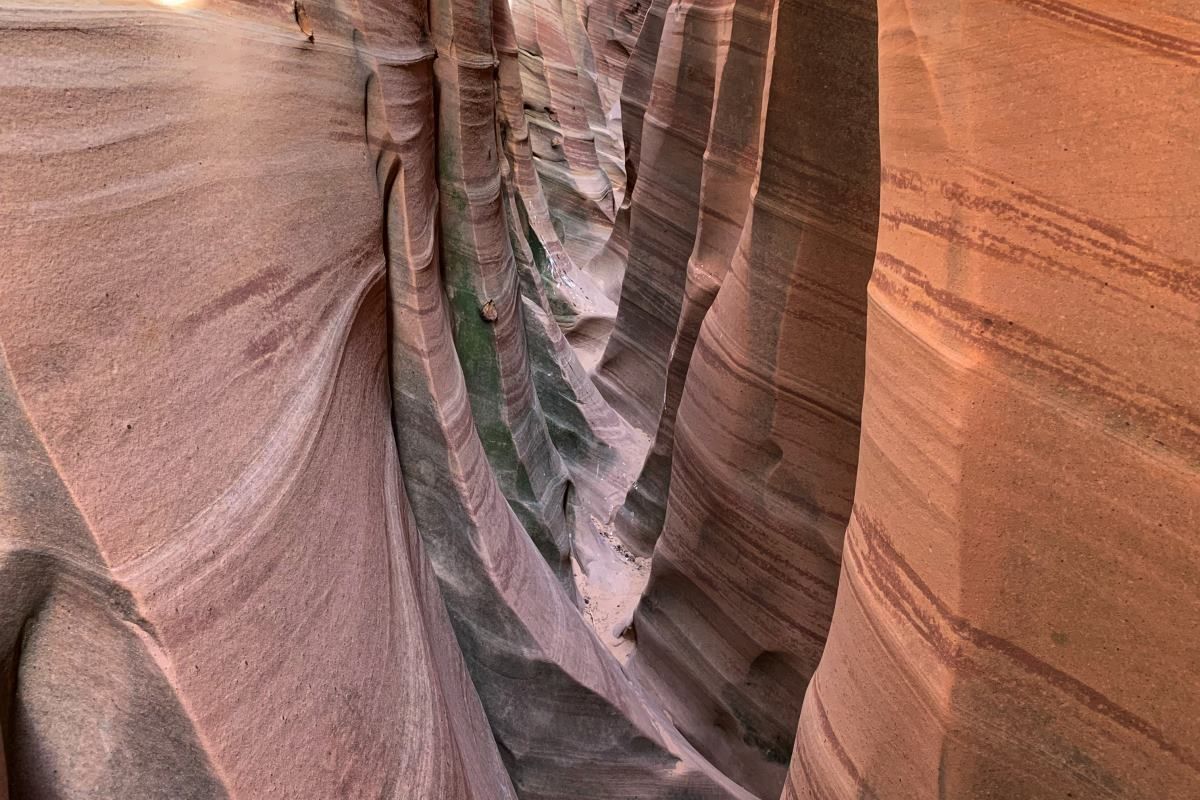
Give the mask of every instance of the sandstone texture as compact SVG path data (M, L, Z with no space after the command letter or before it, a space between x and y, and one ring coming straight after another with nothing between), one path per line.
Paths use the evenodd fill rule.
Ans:
M1189 3L882 3L879 17L882 179L879 239L868 304L867 361L858 477L829 642L804 704L786 797L1188 797L1200 786L1200 733L1197 729L1200 598L1200 478L1197 237L1200 87L1200 23Z
M651 577L636 618L639 646L636 664L668 700L682 729L731 774L766 797L779 790L804 689L820 658L835 600L842 537L852 500L859 433L867 281L874 253L878 178L873 4L779 0L759 176L729 271L699 333L679 408L665 524L654 551ZM816 119L837 119L838 136L811 122Z
M1037 800L1200 797L1200 76L1200 14L1183 0L0 0L0 800L421 798L425 800Z

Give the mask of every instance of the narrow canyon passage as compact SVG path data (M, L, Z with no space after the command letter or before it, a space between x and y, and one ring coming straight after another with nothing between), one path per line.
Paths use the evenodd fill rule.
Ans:
M539 800L1173 798L1200 796L1200 107L1200 15L1188 0L205 0L0 0L0 798Z

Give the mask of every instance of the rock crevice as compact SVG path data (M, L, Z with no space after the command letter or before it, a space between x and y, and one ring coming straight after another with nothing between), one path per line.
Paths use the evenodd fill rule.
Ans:
M460 800L1185 797L1200 783L1195 672L1200 666L1200 368L1196 222L1200 217L1200 27L1182 3L847 0L161 0L0 2L0 242L0 798L416 798Z

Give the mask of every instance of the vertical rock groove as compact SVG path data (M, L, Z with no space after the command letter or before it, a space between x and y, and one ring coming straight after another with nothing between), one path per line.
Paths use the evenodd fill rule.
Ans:
M654 552L652 574L636 618L639 646L635 664L667 700L677 722L706 754L764 797L779 792L806 681L818 664L833 608L843 530L853 494L865 328L866 286L874 251L878 170L874 43L876 33L872 3L778 1L759 175L730 270L701 328L681 399L664 529ZM823 124L836 118L840 135L830 137Z
M0 798L555 800L975 800L1191 797L1200 783L1200 283L1200 19L1180 0L239 0L0 0L0 640Z
M880 2L882 184L879 240L869 296L866 380L858 479L829 643L804 704L786 797L1147 797L1187 795L1199 780L1194 683L1184 678L1198 661L1197 640L1173 632L1200 619L1195 542L1186 542L1197 521L1196 352L1196 240L1186 225L1199 208L1191 183L1200 174L1195 127L1197 71L1178 62L1179 42L1195 43L1200 29L1178 3L1005 3L923 4ZM1069 37L1089 45L1055 55ZM1011 46L1000 46L994 32L1002 27Z

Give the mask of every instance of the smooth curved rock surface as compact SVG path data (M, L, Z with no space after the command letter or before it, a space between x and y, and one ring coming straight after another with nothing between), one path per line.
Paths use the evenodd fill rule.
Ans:
M1200 155L1200 18L1183 0L925 0L435 0L42 0L0 0L0 798L427 798L431 800L691 800L1189 797L1200 783L1200 638L1200 343Z
M1197 527L1200 517L1197 327L1197 212L1200 22L1186 3L885 3L880 4L882 191L879 246L870 290L868 353L859 476L829 643L806 697L786 798L1186 797L1200 785L1195 669L1200 662Z
M782 784L804 688L820 658L834 603L843 531L853 495L865 333L865 292L874 252L878 176L873 3L778 1L762 146L762 162L751 207L730 270L701 328L680 404L665 524L654 551L650 580L634 620L639 644L634 664L667 701L676 722L708 757L760 796L776 795ZM830 136L826 121L837 120L840 135Z
M769 55L774 3L744 0L728 4L728 33L722 28L717 57L719 79L716 86L707 145L703 159L696 239L687 266L681 310L668 354L663 406L649 453L615 520L618 536L636 552L649 555L664 524L677 412L700 327L717 294L739 242L759 162L765 86L770 75Z
M596 370L597 385L611 406L638 430L651 435L656 428L664 400L667 371L666 364L682 303L687 261L695 243L703 156L707 142L718 68L718 53L727 41L730 3L719 0L683 0L673 3L665 13L649 97L642 122L637 177L630 206L628 264L624 271L614 328Z
M0 270L0 332L5 358L3 525L7 705L3 731L9 790L13 797L513 797L512 788L471 684L411 518L391 433L381 204L367 111L382 103L381 63L398 62L428 78L428 48L376 49L374 43L420 27L398 9L307 6L315 43L277 5L209 3L203 11L54 5L1 10L7 97L22 108L21 124L3 145L3 237L12 268Z

